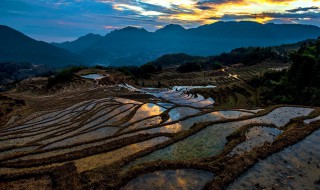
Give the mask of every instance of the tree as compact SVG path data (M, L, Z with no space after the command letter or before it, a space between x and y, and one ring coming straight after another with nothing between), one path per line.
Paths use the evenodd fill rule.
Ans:
M201 71L201 65L200 63L190 62L188 63L187 63L180 65L177 69L177 71L183 73L192 72Z

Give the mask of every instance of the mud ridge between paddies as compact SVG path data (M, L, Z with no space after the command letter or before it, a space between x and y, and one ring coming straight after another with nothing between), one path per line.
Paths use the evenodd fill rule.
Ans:
M167 96L157 97L140 92L133 91L114 85L103 85L88 81L83 88L75 88L71 91L60 91L56 93L40 94L17 92L7 92L2 94L9 101L22 100L21 105L14 108L7 117L0 129L0 187L4 189L166 189L214 189L283 188L302 187L306 183L310 184L309 188L319 189L318 175L319 171L319 145L313 141L319 137L320 108L310 107L296 105L280 105L251 109L247 107L237 107L237 109L224 109L214 105L199 106L193 103L206 100L193 95L168 91L161 92ZM287 171L282 167L282 173L274 173L274 181L258 181L269 174L258 168L267 167L270 159L276 160L279 156L285 161L274 164L273 168L279 168L281 164L290 164L300 169ZM298 156L299 165L290 160L291 153ZM168 97L173 96L182 100L172 102ZM261 178L254 178L255 171L261 174Z

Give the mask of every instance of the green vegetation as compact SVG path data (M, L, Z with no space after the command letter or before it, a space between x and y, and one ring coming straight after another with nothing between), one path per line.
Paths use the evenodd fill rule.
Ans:
M29 77L45 76L49 76L53 74L51 70L45 66L35 65L31 63L25 62L0 62L0 85L6 85L11 83L11 84Z
M283 55L280 54L271 47L262 48L260 47L250 47L248 48L238 48L233 50L229 53L224 53L220 55L210 57L208 63L210 65L214 65L212 64L219 63L225 65L231 65L241 63L245 65L246 66L254 65L262 62L269 59L270 60L274 60L278 61L285 62L287 61L287 57Z
M216 61L218 62L213 62L215 63L211 64L211 69L213 70L217 70L222 68L223 66L220 62Z
M197 56L193 56L182 53L178 53L180 54L170 54L162 56L154 61L150 62L149 64L161 65L161 66L165 67L169 66L178 65L184 64L190 62L199 62L203 60L205 58L203 57Z
M292 65L288 71L274 72L270 72L259 78L254 79L249 82L250 85L257 89L257 91L260 95L261 102L268 104L281 103L310 105L319 106L320 104L320 38L317 42L312 42L304 43L299 50L291 55Z
M149 63L146 64L139 67L135 66L127 66L115 67L111 67L95 66L96 69L109 70L115 70L121 72L126 75L128 76L132 76L136 78L150 78L150 75L153 74L157 73L162 71L162 66Z
M187 62L189 63L181 64L177 69L177 71L182 73L193 72L201 71L202 69L201 64L194 62Z
M148 64L144 64L146 65L142 65L140 68L142 74L147 73L154 73L161 72L162 70L162 65Z
M177 71L182 73L199 71L206 70L215 70L220 69L224 66L228 66L236 64L241 63L245 66L249 66L258 64L263 62L269 60L280 62L288 62L288 57L286 51L282 49L281 53L274 47L268 47L264 48L260 47L249 47L247 48L238 48L233 50L229 53L223 53L217 56L204 57L185 55L187 54L171 54L163 56L154 61L142 66L143 67L147 66L151 67L152 64L154 68L161 67L168 68L173 67L177 67ZM157 70L158 69L150 69L146 72Z
M73 79L75 73L85 68L86 67L77 66L79 67L72 67L62 70L55 75L54 77L50 78L49 78L47 86L48 90L49 89L58 84L69 82Z

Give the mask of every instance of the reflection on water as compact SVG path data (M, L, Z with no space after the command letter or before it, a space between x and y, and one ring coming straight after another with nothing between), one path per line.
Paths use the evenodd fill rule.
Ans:
M282 131L276 128L267 127L263 127L259 126L260 127L254 127L248 130L245 135L246 136L246 140L234 148L234 150L228 155L232 156L235 154L241 154L248 151L252 150L254 147L258 147L264 145L265 141L266 142L272 143L275 139L276 137L282 133Z
M240 190L251 189L257 184L259 184L259 189L298 189L296 190L305 189L320 189L319 178L320 171L319 167L320 159L320 148L319 144L320 134L320 129L303 140L292 146L270 156L263 160L261 160L245 173L241 176L232 184L227 188L230 190Z
M309 115L314 109L308 108L290 107L282 107L274 110L270 113L264 116L254 119L253 123L254 122L257 122L262 121L266 123L274 124L278 127L280 127L286 125L290 120L292 118Z
M206 183L215 176L210 172L198 170L184 169L178 170L168 170L158 171L140 176L134 179L121 189L124 190L137 190L135 189L144 190L156 189L159 190L188 190L203 189Z
M131 120L127 122L130 123L144 119L148 117L155 116L159 115L165 111L166 109L155 104L151 103L146 103L148 104L144 104L138 109L133 117L133 118L129 119Z
M80 76L83 78L96 80L104 78L106 76L104 76L97 74L87 74L89 75Z
M216 155L222 151L227 141L225 137L233 132L234 128L229 126L228 124L220 124L213 127L207 127L211 130L202 130L194 135L187 138L165 148L154 152L150 154L136 160L131 163L129 167L142 163L158 160L189 160L197 158L201 158Z
M319 116L311 119L304 120L304 123L309 124L313 122L318 121L320 120L320 114Z
M235 111L215 111L217 112L213 112L190 118L183 121L181 121L174 126L178 126L179 124L179 128L182 130L188 130L196 123L204 122L215 121L223 119L232 119L239 118L244 116L253 115L253 114L247 112Z
M249 109L251 110L245 109L238 109L241 111L245 111L253 113L257 113L264 110L265 109Z
M177 121L188 116L190 116L198 114L200 111L196 109L187 107L177 107L179 108L175 108L171 110L170 110L168 114L170 118L167 122L176 121Z
M202 107L211 106L214 102L215 101L211 98L206 99L202 96L198 94L197 95L187 94L187 92L191 89L191 87L186 87L180 86L178 87L174 87L174 89L173 90L163 89L157 89L159 90L151 89L153 90L146 89L142 90L142 92L153 95L153 96L164 99L173 103L183 105L189 105L195 107ZM196 86L192 88L200 88ZM212 87L210 86L210 88L214 88Z
M171 108L175 105L174 104L162 102L161 102L157 103L157 104L165 108Z
M179 123L181 122L169 125L164 126L159 128L160 132L163 133L175 133L179 132L183 130L181 124Z
M151 118L150 118L140 121L136 123L132 124L126 129L123 131L125 132L136 129L140 128L144 128L154 126L161 123L162 119L160 116L156 116ZM123 126L128 124L126 123L127 124L123 124Z
M81 172L108 165L112 163L120 160L124 158L140 151L150 147L154 146L163 142L170 139L171 138L165 137L157 137L146 141L134 144L109 152L101 154L95 155L80 159L75 161L75 164L78 170L78 172Z
M94 139L104 138L110 136L114 134L118 131L118 129L113 127L103 127L95 130L71 137L61 141L59 141L50 145L47 147L45 148L51 148L63 146L70 145L83 142L95 140Z
M193 89L212 89L217 87L212 85L208 85L206 86L174 86L172 89L176 91L189 91Z
M206 157L210 156L214 156L222 152L224 147L227 142L226 137L232 133L239 128L246 125L251 124L264 124L262 123L274 124L280 127L283 126L289 122L291 118L307 115L314 110L309 108L286 107L282 107L274 110L270 113L264 116L259 117L246 120L231 122L217 124L209 126L193 135L187 138L169 146L165 148L154 152L131 163L131 165L135 165L141 163L158 160L187 160Z
M124 104L141 104L143 103L134 100L122 98L115 98L114 100L117 102Z

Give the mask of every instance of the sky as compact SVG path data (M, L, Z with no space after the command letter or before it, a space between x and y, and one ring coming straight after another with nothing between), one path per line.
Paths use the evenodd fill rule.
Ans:
M320 27L320 0L0 0L0 24L9 26L35 39L50 42L60 42L73 40L88 33L92 33L104 35L113 30L122 28L127 26L142 27L149 31L154 31L168 24L179 24L186 28L191 28L220 21L253 21L263 23L269 23L312 24Z

